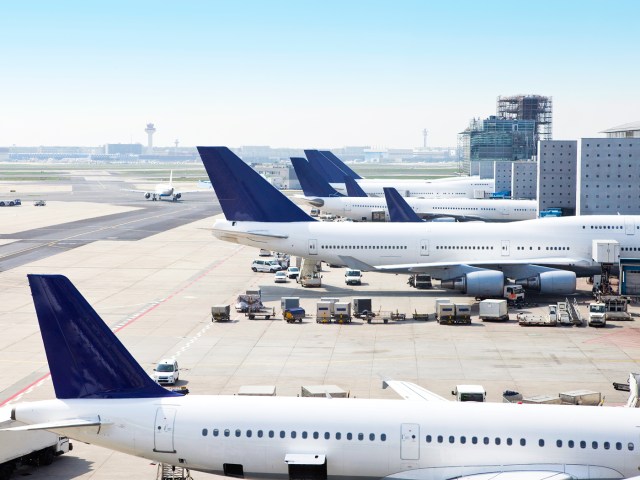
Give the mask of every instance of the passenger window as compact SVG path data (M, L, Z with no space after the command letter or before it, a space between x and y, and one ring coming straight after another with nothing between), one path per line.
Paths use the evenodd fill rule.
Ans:
M616 450L620 450L622 449L622 445L621 442L616 442Z
M633 451L634 449L634 444L630 442L629 444L628 442L628 449L629 451Z
M218 429L214 429L213 432L213 436L216 437L219 435L219 431Z
M372 432L369 436L369 440L371 441L375 441L375 434L373 433Z
M431 435L427 435L426 438L426 442L429 443L433 440L432 439Z
M235 431L235 435L236 437L240 437L241 435L241 431L240 429L236 429Z
M353 436L352 437L352 433L348 432L346 436L347 440L352 440Z
M437 438L437 442L440 443L444 442L443 441L443 436L439 435Z
M306 431L303 431L301 435L303 439L307 439L308 434L307 433Z
M543 439L539 439L539 445L540 447L544 447L545 443Z
M292 431L291 434L291 438L294 439L295 439L297 435L296 431Z
M205 428L203 429L202 430L202 436L207 436L208 432L209 431Z
M274 438L274 431L272 430L270 430L268 434L269 438Z
M523 438L520 439L520 444L521 446L525 446L526 444L526 440Z
M341 438L341 434L340 432L336 432L335 436L336 440L340 440Z
M324 435L324 439L329 440L330 438L330 434L329 432L325 432Z
M501 443L501 439L498 437L495 438L495 443L496 445L500 445Z
M477 444L478 440L478 438L474 436L473 438L472 436L472 444L475 444L473 445Z
M316 439L320 438L319 437L319 433L318 432L314 432L313 434L313 438Z
M225 429L224 431L224 435L225 437L229 437L230 433L230 430L229 429Z
M465 436L461 436L460 438L460 442L461 444L465 444L466 442L466 438Z
M592 449L597 449L598 447L598 443L597 441L593 441L592 444Z
M387 441L386 440L386 433L385 435L384 433L380 435L380 440L383 442Z
M486 445L490 444L489 443L489 439L488 437L484 437L483 439L483 443Z
M280 438L285 438L285 431L280 431L280 435L279 433Z
M452 443L450 444L454 443L455 439L454 436L449 436L449 443Z
M584 441L580 441L580 448L584 449L585 447L586 449L586 442Z
M362 441L364 438L364 434L362 433L358 433L358 440Z
M252 432L251 430L247 430L246 433L247 438L251 438L252 436Z
M609 450L610 448L610 443L608 442L604 442L603 445L604 449Z
M512 444L513 443L511 438L507 438L506 442L508 446L511 446Z
M257 435L260 438L262 438L263 435L263 431L262 430L258 430Z
M560 448L562 447L562 442L563 444L562 440L557 440L556 443L557 447Z

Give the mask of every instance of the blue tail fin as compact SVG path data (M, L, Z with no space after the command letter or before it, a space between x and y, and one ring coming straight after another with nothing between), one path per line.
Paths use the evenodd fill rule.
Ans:
M383 188L388 208L391 223L392 222L421 222L421 219L409 205L403 197L399 194L395 188L387 188Z
M330 161L321 153L317 150L305 150L304 152L312 167L319 173L330 183L343 183L343 177L349 174L338 167L334 163Z
M88 398L145 398L175 396L179 394L171 392L155 383L136 361L69 280L61 275L36 275L32 274L28 277L56 395L59 399Z
M345 172L348 175L355 179L361 179L363 178L354 171L334 154L330 151L319 151L324 156L341 170Z
M344 196L338 192L325 180L318 173L309 163L305 158L291 157L291 161L305 196L312 197L340 197Z
M348 196L351 197L366 197L368 196L362 188L355 179L349 176L344 176L344 181Z
M314 220L226 147L197 147L201 158L221 206L227 220L236 221L279 222L302 222Z

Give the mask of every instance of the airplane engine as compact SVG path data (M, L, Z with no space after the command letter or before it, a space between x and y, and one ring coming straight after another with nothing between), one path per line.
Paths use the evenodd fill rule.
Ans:
M467 273L454 279L440 282L442 287L457 290L470 295L478 297L496 296L500 298L503 294L504 276L503 272L492 270L481 270Z
M574 272L558 270L552 270L550 271L542 272L530 277L516 280L516 283L521 285L525 288L539 291L544 294L570 294L575 293L576 287L576 276Z
M148 192L147 191L144 195L144 198L148 200L150 197L151 199L151 194Z
M176 193L174 196L175 199L180 199L181 197L181 193Z

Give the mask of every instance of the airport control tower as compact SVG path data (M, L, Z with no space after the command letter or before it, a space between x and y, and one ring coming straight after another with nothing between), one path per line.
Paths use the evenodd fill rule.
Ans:
M145 132L147 133L148 137L147 154L152 154L153 152L153 135L156 131L156 130L153 123L148 123L146 127Z

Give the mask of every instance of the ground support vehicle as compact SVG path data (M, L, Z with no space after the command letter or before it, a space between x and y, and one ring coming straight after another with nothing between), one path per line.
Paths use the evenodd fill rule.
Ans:
M235 307L237 312L246 313L252 310L256 311L262 309L263 305L261 301L261 295L256 293L246 293L238 296Z
M462 402L474 401L475 402L486 402L486 392L484 388L480 385L457 385L455 389L451 392L453 396L455 396L457 401Z
M479 318L483 321L509 321L509 316L507 302L506 300L498 300L489 299L483 300L479 303Z
M46 201L44 200L36 200L33 205L36 206L46 206Z
M8 479L16 468L22 464L30 464L38 466L50 465L55 457L68 452L73 448L68 438L43 430L36 431L0 431L0 479ZM0 422L0 428L9 428L21 425L12 421Z
M589 316L588 325L594 327L606 327L606 315L605 304L601 302L595 302L589 304Z
M331 323L333 304L332 302L324 301L318 301L316 305L316 323Z
M426 321L430 320L431 316L429 313L420 313L416 310L415 309L412 315L413 320L420 321Z
M334 322L342 324L347 323L351 323L352 318L351 311L351 303L347 302L336 302L333 306L333 318Z
M362 274L360 270L354 269L347 269L345 272L345 284L348 285L361 285Z
M628 305L630 301L628 297L616 295L600 295L598 300L605 305L605 316L607 321L626 320L633 320L628 310Z
M521 285L515 284L513 285L505 285L503 292L503 298L507 299L508 305L519 307L525 304L525 293L524 289Z
M297 321L301 323L303 318L305 317L306 313L304 309L299 307L291 307L283 310L283 319L288 323L294 323Z
M519 325L524 326L557 326L557 321L555 317L550 317L550 315L534 314L521 312L517 314L517 318Z
M20 206L21 204L21 200L19 199L15 199L11 200L0 200L0 207L9 206Z
M252 320L258 318L262 318L268 320L272 317L275 317L275 308L270 308L262 306L261 308L257 309L251 309L245 312L245 316Z
M211 317L212 321L218 322L223 321L230 321L230 305L215 305L211 307Z
M372 310L372 302L371 298L353 298L352 305L353 303L353 316L357 318L361 318L365 316L365 314L369 314Z
M306 274L299 277L299 282L302 287L322 287L322 276L317 273L313 273L311 274Z
M410 276L408 282L409 285L417 289L428 289L433 288L431 276L427 274L415 274Z
M470 309L470 305L458 305L451 303L437 303L436 308L436 319L439 324L471 324Z

